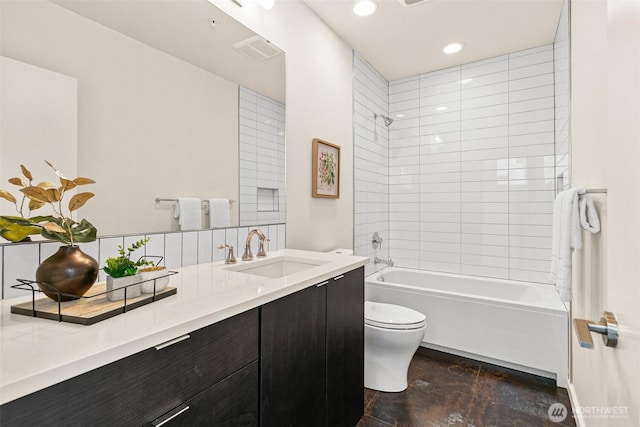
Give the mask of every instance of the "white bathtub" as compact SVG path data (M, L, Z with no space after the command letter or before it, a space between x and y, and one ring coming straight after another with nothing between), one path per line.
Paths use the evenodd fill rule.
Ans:
M567 387L568 377L568 315L566 307L560 300L554 286L548 285L398 268L386 268L366 278L365 295L367 300L390 303L405 306L423 313L428 321L422 346L516 369L555 379L559 387Z

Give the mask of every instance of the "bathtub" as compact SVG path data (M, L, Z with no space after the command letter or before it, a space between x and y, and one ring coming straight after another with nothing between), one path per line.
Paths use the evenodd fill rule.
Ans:
M365 283L365 299L406 306L426 315L427 327L422 346L555 379L558 385L566 388L568 381L568 339L569 325L567 308L560 300L554 286L541 284L390 267L368 276Z

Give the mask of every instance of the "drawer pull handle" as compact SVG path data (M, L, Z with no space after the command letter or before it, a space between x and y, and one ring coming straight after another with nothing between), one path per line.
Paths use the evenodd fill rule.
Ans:
M328 279L327 281L325 281L316 285L316 287L321 287L328 284L329 283Z
M344 274L333 278L334 281L339 280L343 278L344 278Z
M186 411L190 408L187 404L182 404L166 414L152 422L153 427L158 427L162 426Z
M160 350L190 338L190 335L187 334L176 338L166 342L160 344L153 347L157 350Z

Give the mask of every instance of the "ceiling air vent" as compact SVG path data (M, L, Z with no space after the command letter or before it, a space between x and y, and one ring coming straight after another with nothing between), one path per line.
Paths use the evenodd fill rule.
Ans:
M415 5L426 2L428 0L399 0L399 1L402 5L406 7Z
M265 60L275 56L282 52L279 48L274 45L260 36L257 35L241 41L233 45L234 48L243 54L257 61Z

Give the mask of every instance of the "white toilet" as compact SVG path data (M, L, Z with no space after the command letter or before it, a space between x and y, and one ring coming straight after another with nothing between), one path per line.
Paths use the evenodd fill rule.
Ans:
M401 306L375 302L365 301L365 377L364 384L366 388L387 392L401 392L407 388L407 373L410 362L424 336L426 325L425 316L417 311Z

